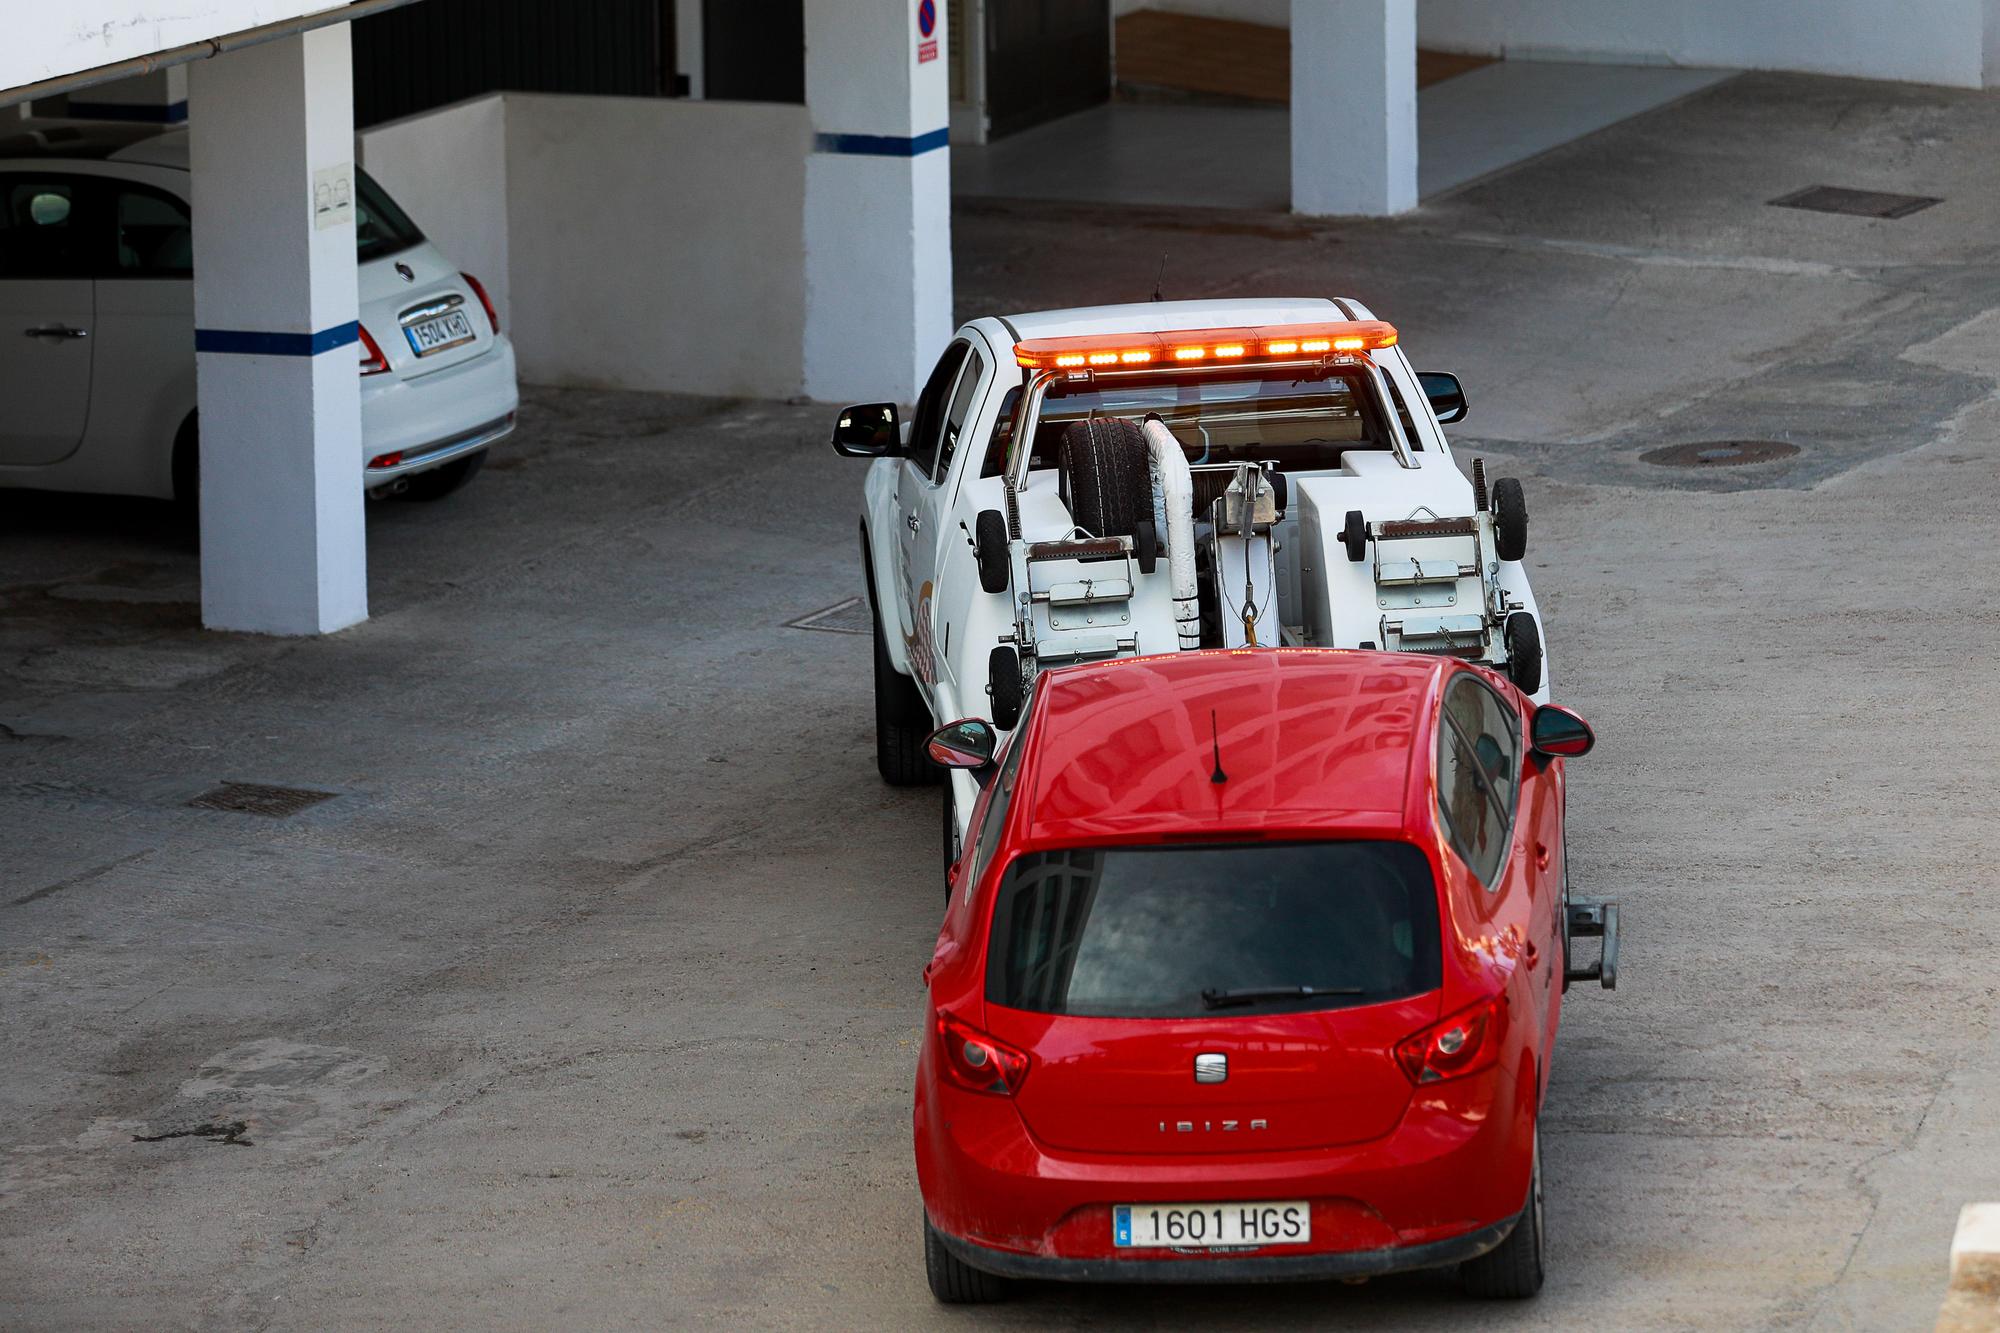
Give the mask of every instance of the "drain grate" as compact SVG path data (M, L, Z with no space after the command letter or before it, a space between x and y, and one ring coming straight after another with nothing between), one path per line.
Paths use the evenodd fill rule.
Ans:
M1786 442L1771 440L1723 440L1689 443L1653 449L1639 455L1640 461L1660 466L1684 468L1712 468L1770 462L1793 457L1802 452L1798 446Z
M872 631L872 619L870 610L864 598L854 597L786 623L785 627L857 635L869 635Z
M1893 219L1905 217L1942 202L1942 198L1860 190L1821 185L1809 188L1768 201L1773 206L1853 216Z
M188 807L245 813L278 818L287 817L333 797L336 793L306 789L226 781L190 800Z

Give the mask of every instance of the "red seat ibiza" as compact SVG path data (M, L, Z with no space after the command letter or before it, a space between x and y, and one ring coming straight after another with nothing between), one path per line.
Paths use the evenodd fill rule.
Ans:
M1250 649L1122 660L1046 673L1004 752L986 722L957 722L931 737L933 759L972 770L985 784L926 979L930 998L915 1088L914 1124L930 1286L947 1303L995 1299L1011 1277L1093 1281L1245 1281L1356 1276L1457 1264L1474 1294L1525 1297L1540 1288L1543 1263L1538 1119L1564 986L1572 977L1615 980L1616 912L1610 903L1569 903L1565 888L1563 757L1586 753L1593 735L1573 712L1534 705L1500 675L1452 660L1330 650ZM1603 934L1603 961L1571 972L1570 937Z

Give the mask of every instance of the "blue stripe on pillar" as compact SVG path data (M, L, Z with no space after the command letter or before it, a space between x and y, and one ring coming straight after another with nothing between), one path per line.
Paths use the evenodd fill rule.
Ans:
M279 332L215 329L196 329L195 339L197 352L298 356L308 357L358 342L358 320L312 333Z
M942 128L914 137L832 133L820 133L815 136L815 150L819 153L903 157L914 157L948 145L948 129Z
M184 123L188 117L186 100L165 104L113 103L79 101L72 98L67 105L67 116L77 118L173 124Z

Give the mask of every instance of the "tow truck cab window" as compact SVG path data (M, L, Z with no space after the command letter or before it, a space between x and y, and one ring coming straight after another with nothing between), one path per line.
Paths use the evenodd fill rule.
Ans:
M933 482L942 483L949 471L965 423L984 372L983 361L976 349L969 349L958 384L945 418L941 446L932 476Z
M1495 888L1506 857L1521 765L1518 730L1513 710L1472 674L1460 672L1445 690L1437 731L1437 779L1440 816L1458 855L1489 890Z
M954 342L947 348L919 395L908 441L906 459L927 477L934 475L947 401L969 350L969 344L961 340Z

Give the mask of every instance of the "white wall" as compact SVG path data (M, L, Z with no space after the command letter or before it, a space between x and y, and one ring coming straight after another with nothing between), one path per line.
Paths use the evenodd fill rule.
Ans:
M0 91L339 6L347 0L5 0L0 6Z
M1435 49L1542 59L1578 59L1738 68L1775 69L1974 87L1982 86L1989 0L1816 0L1809 5L1797 0L1422 0L1419 9L1419 43Z
M360 159L454 262L488 281L527 382L766 397L795 396L803 386L804 266L804 173L811 137L804 106L509 93L481 98L364 131Z
M513 333L512 291L506 204L508 182L504 98L498 93L369 128L359 135L359 161L456 265L480 278L501 314L503 328Z
M1784 70L1963 86L2000 86L2000 0L1419 0L1419 44L1430 49L1531 59ZM1231 18L1277 26L1290 26L1288 0L1113 0L1116 13L1150 8Z

